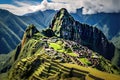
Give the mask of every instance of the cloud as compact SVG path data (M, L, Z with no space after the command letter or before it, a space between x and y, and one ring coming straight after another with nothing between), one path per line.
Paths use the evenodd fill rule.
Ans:
M16 5L6 4L0 4L0 8L8 10L13 13L17 15L22 15L28 13L30 13L36 11L36 6L34 5L29 4L21 2L16 2L15 1Z
M69 4L69 5L72 9L69 10L72 11L72 10L75 11L74 9L77 9L83 7L83 14L93 14L102 12L109 13L116 12L120 12L120 0L63 0L65 1L59 0L51 0L54 2L65 3Z
M18 0L14 0L14 3L17 5L9 4L0 4L0 8L9 10L11 12L18 15L22 15L28 13L34 12L38 10L44 11L45 10L50 9L59 10L61 8L65 8L70 12L75 13L76 11L76 9L83 8L83 14L93 14L103 12L107 13L111 13L115 12L116 13L120 12L120 0L52 0L48 2L47 0L43 0L43 1L40 0L40 2L36 1L38 2L31 1L33 0L30 1L26 0L28 1L24 0L22 1Z

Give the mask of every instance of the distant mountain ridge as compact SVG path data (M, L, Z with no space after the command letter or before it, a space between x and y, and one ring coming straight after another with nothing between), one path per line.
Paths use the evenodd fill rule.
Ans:
M99 13L87 15L83 15L82 13L82 9L77 9L77 12L72 14L71 14L74 18L76 20L80 22L89 24L90 25L95 26L101 30L102 30L105 35L108 39L110 39L116 35L120 32L120 22L119 24L120 18L120 13Z
M27 14L22 16L18 16L13 14L6 10L0 9L0 30L1 28L0 35L0 54L3 53L7 53L14 49L20 41L24 32L24 31L29 24L33 24L38 27L36 28L39 30L46 28L47 26L48 28L48 26L52 19L54 15L57 11L52 10L40 11L39 11L32 13ZM71 14L74 18L76 20L79 22L86 23L92 26L97 26L97 28L101 29L107 37L109 39L113 38L113 37L120 32L120 22L119 24L120 18L120 13L102 13L87 15L83 15L82 13L82 9L77 9L77 12L75 13L71 13Z
M47 27L47 26L50 21L49 19L51 19L51 18L54 14L49 11L49 10L44 12L40 11L39 11L35 13L22 16L18 16L13 14L6 10L0 9L0 45L1 43L0 48L0 54L5 53L7 53L13 50L20 42L22 37L25 30L29 24L33 24L39 27L36 28L39 30L41 30ZM54 12L53 10L52 12ZM48 21L47 19L48 17Z
M0 45L1 43L0 48L0 53L7 53L15 48L21 40L22 36L27 25L26 23L21 20L18 16L16 16L13 14L5 10L0 10Z

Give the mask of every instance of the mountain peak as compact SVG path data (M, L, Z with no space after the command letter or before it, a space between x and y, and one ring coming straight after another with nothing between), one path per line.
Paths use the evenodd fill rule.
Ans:
M110 60L111 58L112 56L113 58L114 48L113 44L110 44L104 34L98 29L94 27L90 26L86 24L83 24L77 21L75 21L73 17L68 13L66 9L62 8L62 10L61 8L59 12L58 10L58 12L54 17L51 25L50 26L51 30L52 29L56 36L60 37L65 39L74 41L83 45L86 46L94 51L99 53L103 55L106 58ZM110 55L107 54L110 53Z
M72 18L70 14L68 13L67 9L63 8L61 8L56 14L54 17L55 18L65 19L66 18Z
M64 13L68 13L68 12L65 8L61 8L59 11L59 12Z
M33 24L32 24L28 26L24 34L22 41L22 46L32 37L35 33L39 32Z
M74 20L74 19L68 12L65 8L63 8L59 10L55 15L50 26L50 28L54 31L57 36L60 36L60 32L59 34L61 28L66 26L63 25L69 24L73 24Z
M26 36L26 37L31 38L35 33L39 32L36 27L32 24L28 26L25 32Z

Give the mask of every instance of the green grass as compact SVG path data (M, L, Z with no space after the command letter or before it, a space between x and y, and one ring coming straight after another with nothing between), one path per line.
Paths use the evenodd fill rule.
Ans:
M66 51L63 49L62 50L58 50L58 52L63 53Z
M71 56L77 57L78 55L72 52L70 53L66 53L69 54Z
M79 58L79 60L83 63L87 65L92 63L86 58Z
M55 43L51 43L48 45L56 50L62 50L62 47L59 45Z
M56 43L51 43L50 42L49 47L51 47L55 50L61 53L65 53L70 55L71 56L75 56L73 57L79 56L77 54L73 53L71 49L70 48L66 50L62 47L62 43L63 42L59 41Z
M78 55L73 52L72 52L71 48L68 48L65 53L69 54L71 56L77 57Z
M65 52L64 48L60 45L56 43L51 43L50 42L49 47L51 47L55 50L61 53Z
M39 33L34 34L33 38L37 40L41 39L39 38L43 38L46 37L42 34L38 32Z
M62 45L63 45L63 42L61 41L57 41L57 44Z
M84 67L73 64L65 63L63 63L61 64L69 68L73 68L83 71L89 72L89 73L88 77L87 75L85 80L95 80L93 78L89 76L90 75L100 78L104 80L119 80L120 78L120 76L119 75L111 74L104 72L98 70L90 67Z

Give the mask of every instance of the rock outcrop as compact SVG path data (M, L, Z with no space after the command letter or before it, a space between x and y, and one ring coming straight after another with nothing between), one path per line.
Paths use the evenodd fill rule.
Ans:
M28 26L24 33L21 43L17 46L14 58L15 61L17 59L19 55L21 50L24 46L29 40L30 39L32 38L35 33L39 32L33 24L32 24Z
M33 24L32 24L29 26L28 27L25 32L22 40L22 47L28 40L29 39L36 33L39 32Z
M86 46L94 51L99 53L106 58L110 60L111 60L114 55L114 52L115 48L113 44L109 42L105 36L102 32L103 31L101 31L95 27L90 26L86 24L79 23L78 21L75 21L73 17L68 13L66 9L62 8L54 17L52 22L50 26L50 28L55 32L55 36L56 35L59 37L70 40L77 42L85 46Z

